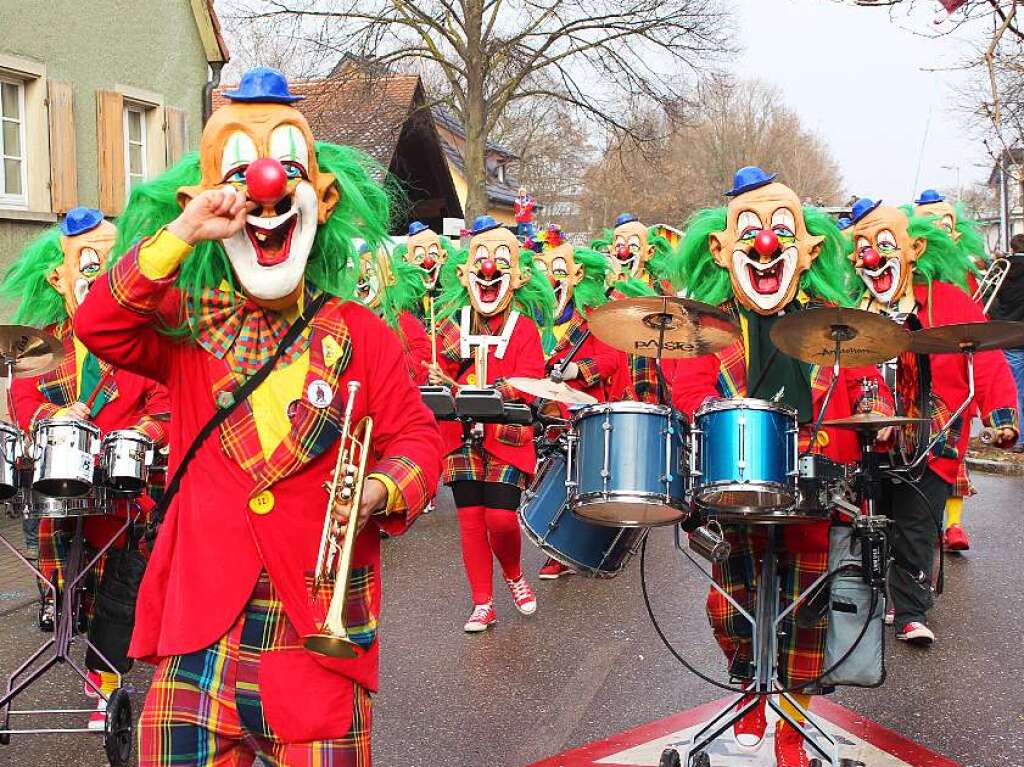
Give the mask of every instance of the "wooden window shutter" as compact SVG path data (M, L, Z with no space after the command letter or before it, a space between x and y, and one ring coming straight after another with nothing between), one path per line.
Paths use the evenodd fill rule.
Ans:
M117 216L121 211L125 202L125 166L123 97L120 93L100 90L96 92L97 108L97 143L99 207L106 216Z
M71 83L66 81L48 80L47 84L48 96L48 119L50 154L51 210L56 213L63 214L78 204L76 148L75 144L73 91Z
M185 153L187 148L187 126L185 110L173 107L164 107L164 114L166 130L166 137L165 142L167 167L173 166Z

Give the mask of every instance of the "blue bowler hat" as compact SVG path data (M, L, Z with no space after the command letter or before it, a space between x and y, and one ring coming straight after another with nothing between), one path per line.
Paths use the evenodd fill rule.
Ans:
M946 199L936 189L926 189L921 194L919 198L914 201L916 205L921 205L933 203L942 202Z
M96 228L104 219L103 214L98 210L85 207L76 207L69 210L60 225L61 232L67 236L75 236Z
M502 227L492 216L486 215L482 215L475 218L473 222L470 234L474 236L495 229Z
M635 215L628 213L622 213L616 218L615 223L615 227L621 226L627 223L639 221Z
M291 93L285 75L277 69L266 67L257 67L247 71L242 77L237 89L223 94L227 98L233 101L244 102L264 102L290 104L303 99L305 97Z
M874 201L868 198L860 198L853 204L851 212L852 224L856 224L874 210L881 205L882 200Z
M409 224L407 233L409 237L414 236L430 228L422 222L418 221L414 221Z
M746 166L735 172L733 189L725 193L725 196L732 197L751 191L764 186L775 180L777 174L768 174L763 170L756 166Z
M848 217L840 217L837 221L837 225L840 230L844 230L848 228L853 224L852 220Z

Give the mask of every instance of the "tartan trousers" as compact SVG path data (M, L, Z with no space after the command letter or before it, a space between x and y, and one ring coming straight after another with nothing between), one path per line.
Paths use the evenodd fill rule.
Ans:
M64 579L69 546L76 524L75 518L67 519L42 518L39 522L38 537L38 556L37 569L53 583L54 579L62 591L65 586ZM95 609L95 593L102 579L103 571L107 558L105 554L99 559L90 572L81 582L82 610L87 620L91 620ZM88 563L95 555L95 550L86 543L83 553L83 562Z
M245 609L227 633L211 647L190 654L167 657L159 664L143 708L139 724L139 767L250 767L257 755L266 767L371 767L372 702L369 692L354 682L352 728L344 738L287 743L275 734L265 718L259 683L259 671L263 651L300 648L302 640L286 618L283 607L264 570Z
M730 556L723 562L714 564L712 573L716 582L751 615L755 615L755 602L761 559L770 532L754 526L723 526L726 540L732 545ZM827 619L824 615L811 626L802 626L793 618L799 607L781 622L778 640L778 673L783 685L789 687L812 681L823 672ZM710 588L707 600L707 612L714 636L729 661L730 675L747 681L753 677L752 630L750 622L715 589ZM780 586L779 605L783 610L828 569L828 551L795 553L780 550L778 554L778 570Z

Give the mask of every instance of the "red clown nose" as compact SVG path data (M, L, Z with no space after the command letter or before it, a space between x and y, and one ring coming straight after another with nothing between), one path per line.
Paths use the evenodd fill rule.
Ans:
M481 262L480 270L484 277L489 279L493 277L497 270L497 265L493 259L486 259Z
M762 229L755 238L754 243L754 247L760 256L769 256L775 253L779 247L779 241L775 232L770 229Z
M274 204L283 197L287 188L287 177L284 167L278 160L271 158L259 158L248 165L245 174L248 198L262 204Z
M881 255L874 249L869 247L864 249L861 255L862 263L865 268L873 270L877 268L881 262Z
M421 263L422 268L428 271L432 270L436 264L436 261L430 256L425 256Z

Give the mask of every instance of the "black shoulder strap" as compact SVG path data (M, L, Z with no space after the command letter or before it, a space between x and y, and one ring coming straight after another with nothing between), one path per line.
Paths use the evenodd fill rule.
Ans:
M218 408L212 417L197 434L183 456L165 490L164 494L153 510L149 525L148 537L154 537L157 529L178 491L189 465L205 441L258 386L269 376L277 362L305 329L329 297L324 291L308 304L303 313L289 328L272 357L240 387L232 393L232 402L228 407Z

